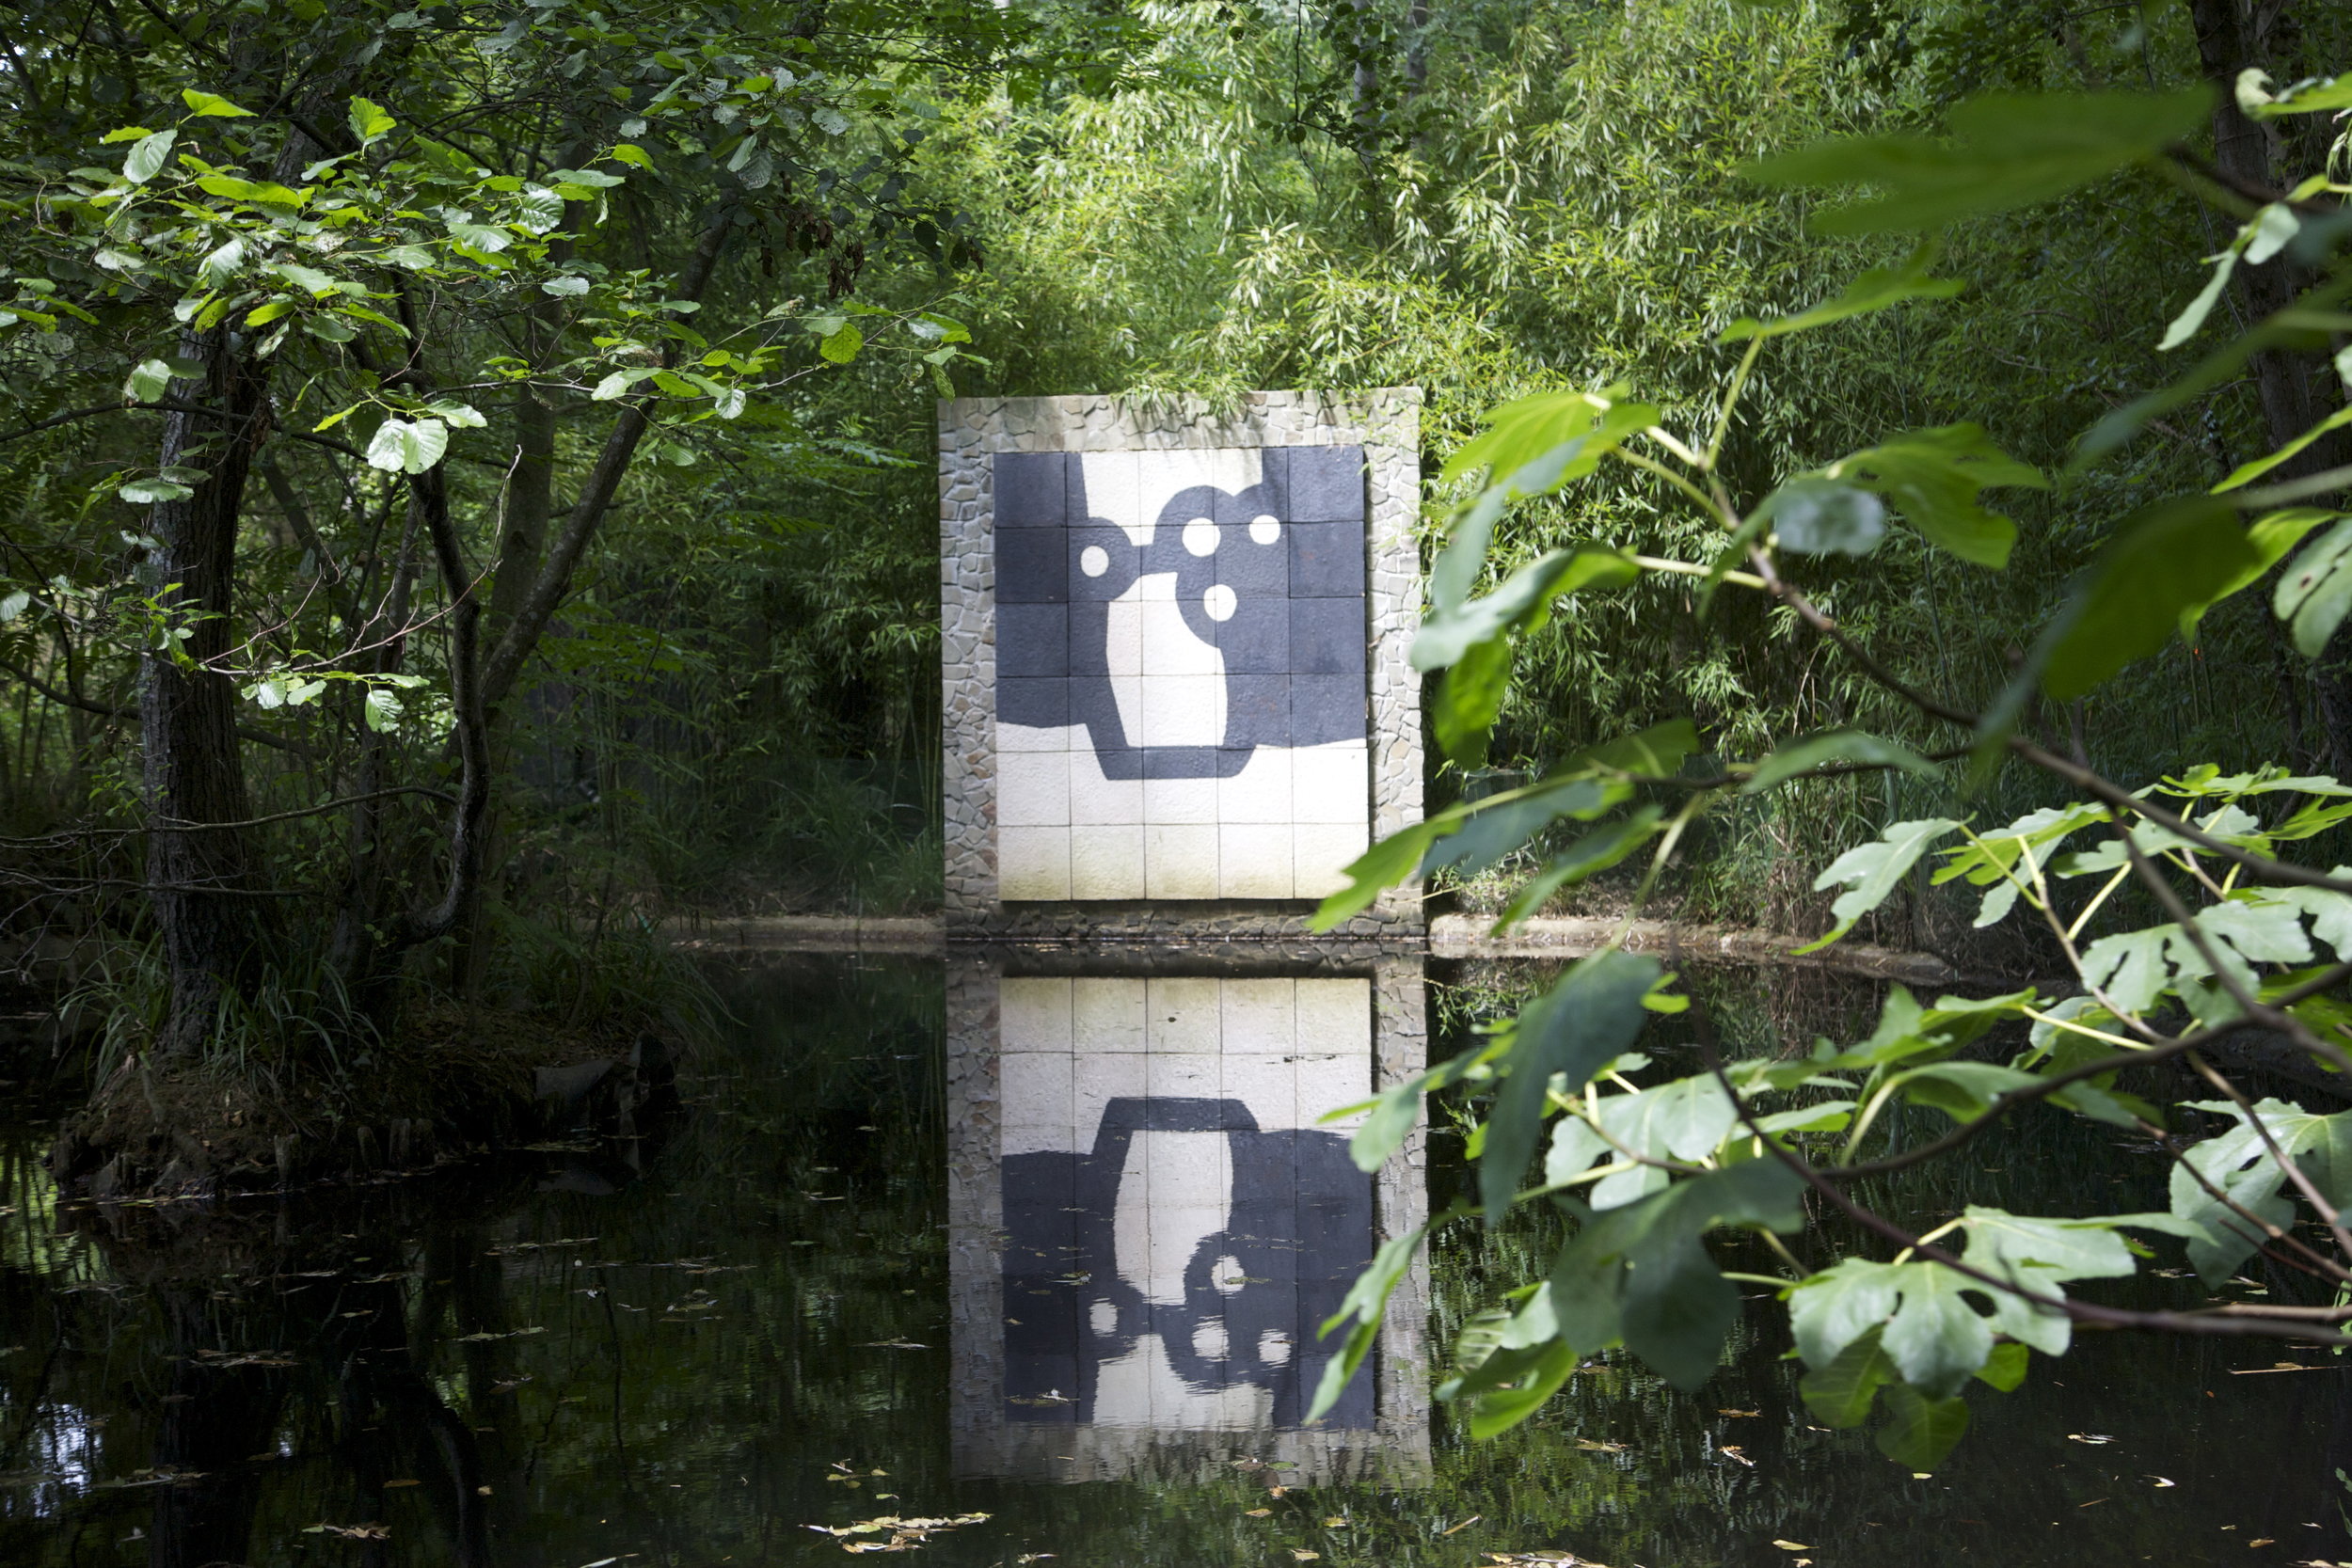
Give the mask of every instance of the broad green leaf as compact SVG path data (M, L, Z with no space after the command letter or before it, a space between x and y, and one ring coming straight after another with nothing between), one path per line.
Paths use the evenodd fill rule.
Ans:
M2254 1105L2251 1118L2233 1101L2190 1101L2188 1107L2232 1117L2234 1126L2192 1147L2169 1176L2169 1212L2193 1231L2187 1246L2188 1259L2210 1288L2228 1276L2263 1240L2262 1231L2205 1190L2193 1170L2234 1204L2274 1226L2292 1226L2299 1205L2285 1194L2288 1179L2263 1138L2297 1164L2329 1201L2340 1209L2352 1204L2352 1111L2321 1117L2284 1101L2266 1097Z
M1318 1337L1327 1337L1353 1317L1356 1325L1350 1330L1340 1353L1327 1363L1306 1420L1310 1424L1321 1418L1333 1406L1375 1344L1391 1293L1409 1268L1420 1248L1426 1228L1425 1225L1384 1243L1364 1273L1356 1280L1336 1313L1321 1326Z
M447 226L450 234L454 241L478 252L494 255L506 249L513 244L513 235L503 227L469 222L451 222Z
M2274 594L2274 610L2279 619L2289 624L2294 643L2307 657L2318 658L2352 606L2352 517L2346 517L2302 551L2280 580Z
M540 285L542 292L553 296L565 297L577 297L588 293L590 286L589 280L584 277L567 274L546 279Z
M234 201L246 201L267 206L298 208L307 203L311 193L308 189L296 190L273 182L249 181L227 175L209 174L200 177L197 182L199 188L212 195Z
M310 293L315 298L336 291L338 281L327 274L317 269L296 263L275 263L265 269Z
M159 477L128 481L119 485L118 494L124 501L136 505L143 505L186 499L194 494L190 485Z
M119 127L100 137L100 145L112 145L126 141L135 141L153 134L149 128L142 126Z
M1664 821L1663 808L1650 804L1639 807L1622 821L1595 829L1554 856L1518 892L1492 927L1495 935L1536 913L1552 895L1620 863L1654 837Z
M176 131L167 129L144 137L134 147L127 157L122 169L123 177L133 184L143 184L160 171L165 166L176 138Z
M1488 1058L1494 1048L1481 1045L1466 1051L1404 1083L1391 1086L1370 1103L1369 1115L1350 1139L1350 1158L1366 1174L1376 1172L1402 1145L1419 1117L1425 1096L1458 1082ZM1348 1115L1364 1107L1345 1107L1327 1114L1326 1120Z
M2235 469L2215 488L2216 493L2225 493L2242 486L2296 456L2331 433L2352 423L2352 404L2326 417L2312 428L2264 457L2252 460Z
M2240 73L2236 87L2239 103L2250 119L2267 119L2289 115L2339 111L2352 107L2352 74L2323 80L2315 79L2295 84L2275 96L2266 91L2270 79L2258 70L2250 69Z
M246 323L247 329L258 328L289 314L296 308L291 299L280 298L259 305L247 313Z
M1797 314L1765 321L1746 317L1735 322L1722 333L1717 341L1725 344L1754 338L1767 339L1807 330L1867 313L1873 313L1916 298L1951 298L1964 288L1963 280L1933 278L1926 275L1933 258L1931 248L1924 245L1899 267L1875 267L1863 273L1836 296Z
M819 354L826 361L835 364L847 364L854 359L864 345L866 337L855 324L845 322L839 328L824 337L819 345Z
M1780 546L1796 553L1866 555L1875 548L1885 533L1884 505L1871 491L1820 479L1799 478L1783 484L1761 501L1756 512L1770 523Z
M252 113L217 95L190 88L183 90L182 96L192 116L199 118L252 118Z
M1605 1064L1630 1048L1646 1020L1641 1000L1663 973L1655 960L1610 949L1581 959L1545 994L1522 1010L1510 1032L1507 1051L1497 1064L1510 1072L1495 1099L1486 1128L1485 1151L1479 1163L1480 1184L1488 1224L1499 1222L1519 1187L1547 1116L1549 1086L1554 1074L1565 1074L1567 1092L1578 1090Z
M2337 520L2341 514L2317 508L2293 508L2265 515L2247 525L2247 535L2254 559L2223 582L2209 597L2182 610L2180 628L2184 640L2193 638L2203 615L2217 603L2254 584L2317 526Z
M655 166L651 157L641 148L633 144L624 142L615 145L606 155L609 159L651 171Z
M1493 594L1455 606L1434 602L1416 637L1409 655L1414 668L1424 672L1452 666L1472 647L1523 626L1532 619L1548 615L1550 601L1590 588L1615 588L1637 580L1641 571L1625 552L1595 546L1579 546L1569 549L1556 549L1519 568Z
M127 401L144 404L158 401L164 394L173 377L170 367L161 358L151 358L142 361L129 373L122 390Z
M385 110L364 97L355 97L350 101L348 108L348 123L353 134L363 145L371 145L396 128L396 120Z
M1466 877L1477 875L1562 816L1590 821L1626 798L1626 786L1613 781L1584 777L1473 803L1466 815L1456 818L1447 813L1453 826L1430 844L1414 874L1419 879L1439 869L1454 868Z
M1964 1400L1957 1394L1940 1400L1931 1398L1901 1383L1888 1387L1886 1404L1889 1419L1875 1436L1876 1447L1890 1459L1916 1474L1932 1473L1969 1429L1970 1414Z
M1881 1345L1882 1330L1874 1326L1846 1345L1827 1364L1808 1371L1800 1381L1799 1390L1805 1406L1821 1424L1836 1430L1859 1425L1869 1414L1880 1387L1897 1380L1896 1369Z
M1432 727L1441 752L1458 766L1470 769L1485 762L1489 736L1508 687L1514 660L1513 642L1508 637L1497 636L1470 645L1444 672L1430 701Z
M1878 199L1816 212L1807 226L1821 234L1936 230L1956 217L2036 204L2153 157L2201 128L2212 98L2204 88L2160 95L2118 92L2037 95L1990 94L1962 103L1948 117L1948 140L1897 134L1828 142L1745 166L1740 172L1765 184L1806 186L1867 185L1881 193Z
M1634 433L1657 423L1661 413L1654 404L1623 402L1612 392L1540 392L1500 406L1487 415L1487 429L1457 450L1441 469L1440 483L1449 484L1485 467L1491 483L1518 473L1541 457L1572 444L1574 450L1549 487L1553 488L1596 470L1605 453Z
M1833 902L1832 911L1838 922L1829 933L1794 952L1801 955L1817 951L1839 940L1865 914L1878 908L1894 891L1909 869L1936 841L1962 826L1957 820L1926 818L1892 824L1880 838L1846 851L1820 874L1813 886L1816 892L1841 884L1849 889Z
M1997 569L2006 565L2017 533L2012 520L1983 508L1979 498L1982 489L1999 487L2047 488L2048 481L2036 469L2003 454L1979 425L1964 423L1909 432L1879 446L1851 454L1821 470L1821 478L1871 490L1894 505L1931 543L1969 562Z
M1905 1099L1941 1110L1962 1123L1975 1120L1988 1112L1996 1095L2033 1085L2033 1074L1994 1063L1955 1061L1937 1063L1907 1070L1900 1077Z
M373 467L389 472L422 473L440 461L448 446L448 427L438 419L426 419L413 422L396 418L384 420L368 445L367 460Z
M1804 737L1782 746L1757 765L1740 791L1743 794L1757 794L1816 768L1840 763L1896 768L1917 774L1934 773L1936 766L1907 747L1863 731L1843 728Z
M2185 613L2202 607L2250 569L2260 570L2260 554L2229 505L2206 495L2155 503L2126 518L2091 568L2086 585L2077 592L2074 617L2053 651L2043 675L2044 689L2061 702L2081 696L2117 673L2126 663L2158 651L2178 630Z
M1995 1345L1986 1363L1974 1376L2003 1393L2010 1392L2022 1385L2027 1373L2030 1360L2028 1348L2022 1343L2007 1342Z

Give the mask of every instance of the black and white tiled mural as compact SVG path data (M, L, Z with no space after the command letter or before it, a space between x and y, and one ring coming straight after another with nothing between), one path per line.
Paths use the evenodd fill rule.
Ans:
M1374 1250L1374 1181L1350 1162L1347 1126L1318 1126L1322 1113L1363 1101L1372 1083L1371 981L1359 978L1121 977L1006 977L1000 992L1003 1226L1004 1420L1013 1424L1239 1433L1297 1427L1339 1339L1317 1337ZM1374 1378L1359 1376L1326 1421L1338 1430L1374 1426Z
M1359 446L1098 452L997 452L994 465L999 893L1005 900L1319 898L1344 882L1339 871L1365 848L1369 816L1364 454Z

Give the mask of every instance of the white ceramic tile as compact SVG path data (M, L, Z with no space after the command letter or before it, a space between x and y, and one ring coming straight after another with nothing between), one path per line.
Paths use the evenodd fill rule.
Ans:
M1148 1262L1140 1279L1127 1268L1127 1254L1120 1254L1120 1275L1142 1285L1142 1293L1153 1301L1174 1303L1185 1300L1184 1278L1202 1240L1221 1230L1228 1212L1220 1205L1164 1206L1153 1202L1147 1243ZM1162 1413L1155 1402L1155 1415Z
M1142 679L1143 744L1150 746L1190 747L1215 747L1221 743L1225 731L1227 698L1222 672L1206 673L1147 673Z
M1352 1132L1367 1113L1359 1113L1327 1125L1319 1119L1328 1112L1358 1104L1373 1097L1369 1049L1337 1053L1301 1053L1295 1061L1296 1109L1301 1126L1326 1126L1332 1131Z
M1218 828L1219 854L1219 897L1289 899L1295 895L1294 829L1288 825L1221 823Z
M1144 821L1145 780L1108 779L1096 754L1089 746L1069 752L1070 783L1070 819L1073 825L1136 825ZM1137 871L1139 875L1140 837L1136 838Z
M1295 1128L1306 1124L1299 1114L1295 1072L1291 1059L1280 1055L1241 1055L1226 1057L1222 1063L1222 1098L1241 1101L1248 1107L1261 1131Z
M1148 823L1215 823L1218 818L1218 780L1195 778L1191 779L1150 779L1142 781L1143 820Z
M1135 609L1140 617L1143 673L1148 676L1191 674L1222 676L1224 670L1222 651L1195 633L1174 597L1174 575L1156 575L1138 579ZM1167 594L1160 597L1144 591L1160 582L1168 585Z
M1178 574L1171 572L1154 572L1138 577L1124 598L1138 602L1147 602L1172 607L1177 599Z
M1124 528L1136 544L1149 544L1148 520L1143 515L1137 486L1137 454L1131 452L1087 452L1080 458L1089 515Z
M1288 824L1295 819L1293 797L1293 752L1287 748L1257 747L1239 775L1216 781L1217 796L1216 819L1223 823Z
M1364 977L1302 978L1295 985L1296 1029L1295 1037L1301 1052L1369 1053L1371 1034L1371 982Z
M1081 1056L1100 1053L1142 1053L1146 1047L1146 991L1142 978L1092 976L1072 980L1073 1044Z
M1144 830L1145 896L1152 898L1200 899L1216 897L1218 883L1217 830L1214 824L1200 825L1147 825Z
M1000 1113L1004 1128L1029 1131L1058 1130L1066 1135L1074 1122L1074 1057L1069 1053L1023 1052L1005 1054L999 1061Z
M1349 884L1343 868L1362 855L1368 847L1368 835L1363 826L1302 823L1295 829L1295 896L1321 899Z
M1267 979L1228 979L1222 983L1220 1000L1222 1015L1221 1037L1225 1055L1290 1054L1296 1037L1295 982L1289 978Z
M1000 828L1050 826L1066 827L1070 821L1070 768L1066 754L1041 752L1004 753L998 757L998 819Z
M1069 864L1067 896L1076 899L1100 900L1128 900L1145 898L1149 893L1145 871L1146 829L1139 824L1074 826L1067 830Z
M1074 1058L1073 1137L1069 1148L1083 1152L1092 1150L1104 1111L1113 1100L1141 1098L1145 1093L1145 1055L1139 1052L1089 1053L1082 1048Z
M1009 900L1056 900L1071 898L1070 860L1070 830L1065 826L1031 827L1001 826L998 832L998 867L999 897Z
M1220 980L1209 977L1154 976L1147 979L1147 1038L1150 1051L1216 1055L1221 1050L1222 1025Z
M1083 737L1084 732L1068 726L1041 727L999 722L997 729L997 750L1000 754L1021 752L1065 752L1072 747L1073 735Z
M999 981L1000 1046L1006 1053L1047 1052L1068 1053L1072 1048L1072 981L1066 976L1008 976Z
M1147 1093L1153 1099L1215 1100L1220 1096L1220 1059L1213 1053L1181 1053L1153 1050L1146 1054Z
M1292 753L1294 820L1302 823L1364 825L1368 820L1369 767L1367 751L1360 742L1295 749Z

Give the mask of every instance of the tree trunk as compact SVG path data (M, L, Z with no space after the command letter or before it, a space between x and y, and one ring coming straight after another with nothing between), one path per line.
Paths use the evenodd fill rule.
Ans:
M2278 189L2296 177L2295 169L2279 167L2283 145L2278 134L2241 113L2233 89L2239 71L2255 66L2290 80L2296 74L2281 57L2292 18L2279 0L2191 0L2190 12L2202 72L2218 89L2212 119L2216 165L2226 177L2247 188ZM2322 359L2288 349L2267 348L2253 356L2250 364L2273 449L2308 430L2333 408L2332 383ZM2332 645L2310 668L2313 707L2328 771L2352 777L2352 689L2342 657ZM2287 307L2311 280L2284 251L2260 266L2238 265L2232 279L2251 325ZM2343 465L2346 443L2340 434L2313 444L2274 472L2280 480L2310 474Z
M155 504L143 578L173 646L151 649L142 659L140 696L144 791L149 820L148 878L169 981L169 1007L156 1051L166 1057L195 1053L214 1028L221 999L249 977L261 921L248 888L249 848L244 829L200 825L239 822L253 816L236 733L234 681L212 666L231 649L236 536L248 467L267 425L266 384L262 371L217 332L183 339L182 353L207 365L203 382L175 382L172 398L190 410L167 414L161 463L207 470L188 499Z

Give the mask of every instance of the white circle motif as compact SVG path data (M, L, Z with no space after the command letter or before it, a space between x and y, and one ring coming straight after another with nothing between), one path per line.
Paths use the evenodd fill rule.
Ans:
M1269 515L1261 515L1252 519L1248 527L1249 536L1253 543L1263 546L1275 545L1279 537L1280 526L1277 518Z
M1081 569L1089 578L1099 578L1108 570L1109 558L1105 549L1099 546L1089 546L1082 552L1080 559Z
M1214 553L1218 546L1219 531L1215 522L1205 517L1197 517L1185 524L1182 536L1184 548L1195 556L1205 557Z
M1203 607L1210 619L1220 623L1230 619L1237 610L1237 597L1233 589L1229 585L1218 583L1208 588L1203 596Z

